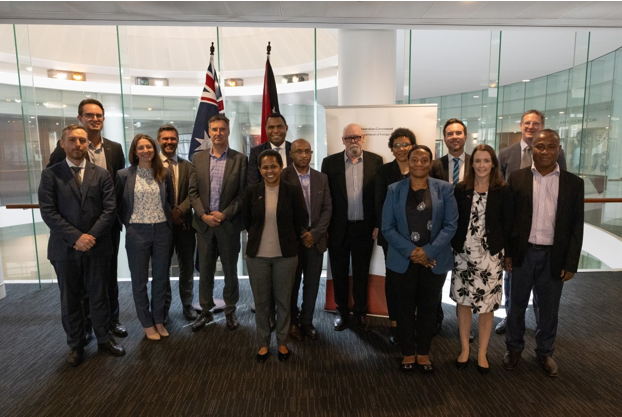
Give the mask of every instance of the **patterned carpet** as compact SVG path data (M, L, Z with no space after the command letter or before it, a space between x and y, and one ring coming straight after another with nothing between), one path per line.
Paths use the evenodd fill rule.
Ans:
M400 352L388 343L388 320L372 318L372 331L367 334L351 330L338 333L332 330L333 314L317 311L315 323L320 335L319 341L291 342L292 356L287 364L277 362L275 346L267 363L258 365L255 360L254 317L249 308L251 294L248 280L241 281L239 310L240 328L233 332L227 330L222 312L204 331L193 334L182 316L179 301L175 296L169 329L170 340L152 342L145 339L133 307L130 282L121 283L121 321L128 326L129 338L121 339L129 354L121 359L98 353L94 342L86 348L85 363L74 369L64 363L68 350L61 325L58 288L55 284L45 284L42 289L30 284L7 284L7 298L0 301L0 416L243 416L254 415L277 416L438 416L616 416L622 408L620 385L622 381L622 313L619 308L622 297L622 273L581 273L564 288L555 358L559 366L559 378L551 379L542 372L535 361L533 315L529 313L527 346L518 369L508 373L500 365L505 348L503 336L493 334L489 351L491 374L480 376L472 363L462 372L452 366L459 349L454 305L444 304L446 318L442 332L433 342L433 358L438 372L431 376L401 374L398 369ZM216 295L221 294L223 281L216 281ZM477 339L472 346L471 359L476 358ZM323 287L318 299L324 298Z

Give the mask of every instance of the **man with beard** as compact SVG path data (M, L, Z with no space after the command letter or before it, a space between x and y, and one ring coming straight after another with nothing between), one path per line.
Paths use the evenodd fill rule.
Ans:
M330 259L334 290L334 296L339 316L334 323L334 330L341 331L349 326L350 313L349 302L349 264L352 257L354 317L358 327L365 331L370 330L367 318L367 305L369 269L374 241L377 237L375 205L375 178L378 168L383 162L382 157L369 151L362 151L365 137L360 126L356 124L349 124L344 129L341 139L346 151L325 157L323 161L321 171L327 175L332 199L333 213L328 230L328 250Z
M292 164L291 147L291 143L285 140L288 130L288 126L283 116L278 113L273 113L266 119L266 131L268 138L268 142L262 144L252 148L248 162L247 183L250 185L258 183L263 180L260 174L257 161L258 157L264 150L271 149L276 150L281 155L283 162L283 169Z

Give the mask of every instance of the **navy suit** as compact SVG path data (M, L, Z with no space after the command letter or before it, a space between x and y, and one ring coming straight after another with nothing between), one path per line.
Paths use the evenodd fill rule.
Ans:
M84 347L85 337L81 300L84 293L88 293L93 326L99 344L108 342L112 336L109 330L110 313L106 288L106 277L113 248L110 230L115 220L116 208L112 178L106 170L86 161L81 188L79 189L73 173L65 161L46 169L42 172L39 190L39 205L42 217L50 229L50 235L48 243L48 258L56 270L61 296L61 306L63 327L67 335L67 343L72 348ZM97 240L91 249L85 252L74 249L75 242L85 233L91 235Z

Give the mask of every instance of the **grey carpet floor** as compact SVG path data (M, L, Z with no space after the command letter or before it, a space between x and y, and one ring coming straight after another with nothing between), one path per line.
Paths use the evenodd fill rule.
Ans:
M120 283L121 321L128 327L129 337L121 340L127 351L126 357L118 358L98 353L95 342L88 346L84 363L75 369L67 366L65 336L61 327L58 287L54 285L7 284L7 298L0 301L0 416L247 416L254 415L277 416L453 416L617 416L622 411L622 308L622 272L582 273L564 287L555 357L560 369L558 379L548 378L535 363L533 314L528 313L526 346L520 366L513 372L504 371L501 364L505 348L503 336L492 334L489 350L491 373L485 377L478 374L472 361L467 369L460 371L452 366L459 349L455 306L444 304L446 319L441 333L434 340L432 350L437 372L431 376L401 374L398 369L401 353L388 342L388 320L381 318L372 318L372 331L367 333L351 330L336 333L332 328L333 315L317 309L315 324L320 335L319 341L291 342L292 358L286 363L277 362L275 346L267 363L258 365L255 360L254 317L249 308L252 297L248 280L240 281L239 330L227 331L223 313L216 314L216 321L200 332L192 333L182 315L178 298L175 293L169 326L170 339L154 343L145 339L133 307L130 282ZM477 340L472 345L471 359L476 358ZM221 294L222 281L217 281L215 295ZM318 306L323 306L323 286L318 297Z

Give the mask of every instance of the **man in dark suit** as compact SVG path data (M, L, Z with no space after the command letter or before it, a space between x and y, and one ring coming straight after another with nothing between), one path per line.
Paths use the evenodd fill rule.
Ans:
M125 349L116 343L109 328L110 315L105 278L113 251L112 237L110 231L116 216L116 204L112 179L107 171L85 160L88 149L87 131L76 124L64 127L60 143L66 154L66 160L42 171L39 191L39 204L42 217L50 229L48 255L57 275L61 298L62 323L71 349L66 360L72 367L82 364L87 335L83 323L82 301L85 291L88 295L91 315L99 350L117 356L125 355Z
M532 290L538 301L536 337L536 352L540 366L551 377L557 376L557 366L552 358L557 329L559 305L564 282L570 280L577 271L583 238L584 216L584 183L582 179L561 169L557 162L560 150L560 138L554 130L544 129L535 137L532 144L533 165L513 172L509 179L514 201L514 226L512 230L510 247L505 259L506 269L512 271L511 287L506 340L507 351L503 360L506 370L515 369L524 349L525 313Z
M470 167L470 155L464 151L467 135L467 127L460 119L452 118L445 123L443 130L444 141L448 151L446 155L433 161L430 173L430 177L450 182L454 185L463 180L465 173ZM442 307L442 295L437 310L437 315L436 334L440 331L444 317L444 313ZM472 330L469 339L472 341L474 337Z
M378 169L383 163L381 156L362 149L365 137L360 126L356 124L349 124L344 128L342 139L346 151L326 157L323 161L321 171L327 175L332 199L333 213L328 231L328 249L334 288L334 296L339 316L334 323L335 331L341 331L349 327L349 273L350 257L352 257L354 316L359 328L368 331L367 306L369 268L374 242L377 236L375 205L375 177Z
M268 149L274 149L281 155L283 162L283 169L292 164L291 147L291 143L285 140L288 130L288 126L284 117L278 113L273 113L266 119L266 130L268 138L268 142L262 144L254 147L251 150L248 162L247 181L249 185L255 184L264 181L260 174L257 159L261 152Z
M212 144L211 148L194 155L190 176L189 191L190 201L194 211L193 226L198 234L198 248L200 267L199 296L202 312L191 327L194 332L200 330L214 318L211 310L215 306L213 298L214 277L217 258L220 257L223 269L225 283L223 293L227 327L233 331L240 325L235 313L239 295L237 264L240 248L240 234L244 227L241 212L247 173L247 157L229 147L229 119L222 115L216 115L209 119L209 133Z
M317 339L317 331L313 325L313 317L317 295L319 290L323 259L323 255L327 247L327 232L332 212L332 201L327 176L313 169L309 165L313 154L309 142L304 139L296 139L291 146L291 154L293 163L284 170L281 175L282 180L302 188L309 219L308 229L302 234L298 252L298 264L291 299L291 322L289 332L290 337L296 340L303 341L305 336L313 340ZM298 310L298 298L303 272L304 276L303 298L302 309Z
M96 99L85 99L80 102L77 117L87 134L88 138L88 151L86 158L89 162L108 170L114 183L117 171L125 167L125 158L121 144L103 138L101 134L105 121L103 104ZM111 229L113 248L113 255L110 260L109 273L107 279L107 289L111 312L111 319L110 324L113 334L118 337L124 337L128 335L126 328L120 323L119 318L118 286L117 279L117 261L121 231L122 227L121 222L117 219ZM65 152L59 142L50 157L48 167L65 160ZM86 297L83 303L85 324L88 339L92 338L89 310L89 302Z
M499 164L505 179L508 181L510 174L519 169L532 166L532 140L543 130L545 123L545 117L543 113L537 110L529 110L522 115L519 127L522 133L521 140L517 143L500 150L499 155ZM504 275L504 291L506 299L506 314L509 309L511 284L511 274L506 272ZM496 327L494 331L498 334L502 334L506 332L507 319L507 315ZM559 155L557 161L561 170L567 171L566 161L563 151L560 149ZM537 310L537 301L534 299L534 310Z
M173 253L176 252L179 266L179 294L183 309L183 314L187 320L195 320L198 316L193 306L194 290L194 255L196 244L195 230L192 226L192 210L188 194L191 163L187 160L180 157L176 153L179 141L178 129L171 125L163 125L158 129L157 140L161 148L160 155L164 165L172 172L173 187L175 191L175 205L172 210L173 230L173 244L170 249L169 263L172 259ZM171 287L169 279L165 303L165 324L168 320L168 313L172 299Z

